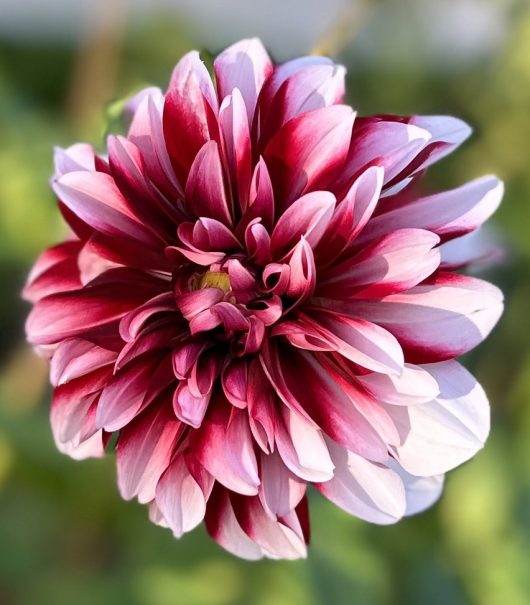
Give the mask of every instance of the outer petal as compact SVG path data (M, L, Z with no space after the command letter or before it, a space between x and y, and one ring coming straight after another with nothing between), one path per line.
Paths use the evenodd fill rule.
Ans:
M398 474L386 467L372 462L341 447L329 440L328 444L335 466L334 477L330 481L318 484L317 487L321 493L334 503L348 512L360 518L373 523L384 524L396 523L406 512L406 498L404 485Z
M273 73L264 86L260 97L259 108L259 127L260 142L263 147L277 129L289 120L303 113L342 102L344 95L344 83L345 71L344 67L334 64L329 58L312 56L294 59L276 67Z
M91 342L81 339L68 339L61 342L54 352L50 366L50 382L56 387L69 382L74 379L79 378L89 373L108 365L113 365L116 358L116 352L101 348L95 345Z
M393 406L388 409L402 435L403 441L402 445L395 448L395 454L398 461L405 470L414 475L426 477L443 473L457 466L472 457L483 445L488 435L490 423L488 400L482 388L472 375L454 360L422 366L438 381L440 395L431 402L406 408Z
M50 414L50 419L55 441L59 444L69 444L77 446L99 431L93 422L91 409L99 397L101 390L112 375L112 367L108 365L91 372L66 384L60 386L55 389Z
M342 252L348 248L370 219L379 199L384 178L384 169L379 166L371 166L357 178L342 200L337 205L332 218L328 225L317 250L317 260L319 266L327 265L340 256Z
M59 147L54 147L54 158L55 172L54 177L58 178L66 173L83 170L92 171L96 170L94 149L91 145L84 143L78 143L64 149Z
M24 299L34 303L48 295L58 292L77 289L81 286L78 262L78 256L83 244L77 240L69 240L45 250L33 265L22 293Z
M281 558L291 560L306 557L307 553L304 537L301 531L295 531L280 519L276 519L267 514L258 497L250 498L237 497L232 496L236 515L244 531L253 541L257 543L268 557L275 559Z
M345 259L327 270L319 279L319 291L331 298L378 298L412 288L432 274L440 265L440 251L435 247L439 242L439 237L429 231L418 229L400 229L393 231L372 244L362 248L360 252Z
M370 165L384 166L384 185L390 183L418 154L433 136L428 131L413 125L374 118L366 118L357 120L353 133L352 141L350 146L344 168L341 172L343 177L339 179L335 185L337 194L350 187L355 177Z
M321 431L312 424L308 423L304 417L284 406L282 410L283 420L278 418L275 427L275 441L282 460L286 467L298 477L308 481L327 481L333 474L333 466Z
M275 382L282 388L277 392L292 410L299 409L336 441L361 455L373 460L385 461L388 456L386 445L377 431L359 410L338 382L339 375L332 376L328 368L323 367L312 353L302 351L282 349L279 357L280 377L274 365L270 365L272 369L271 375L275 376ZM293 412L293 418L308 432L311 426L300 413ZM296 472L288 463L280 447L280 452L287 466ZM319 481L324 479L309 478L308 480ZM299 477L308 478L298 472ZM298 378L304 376L303 382Z
M109 382L103 391L97 408L96 423L98 428L104 428L109 433L120 429L127 425L143 408L146 394L151 384L153 374L160 363L160 354L152 355L148 354L139 357L121 369L117 373Z
M205 521L207 530L210 536L229 552L239 557L249 560L256 560L262 558L264 554L262 550L242 529L235 515L233 506L228 495L228 491L223 488L216 486L213 491L210 499L208 503Z
M275 451L267 455L262 453L261 458L261 474L262 482L260 488L260 498L265 509L269 511L274 515L283 516L295 509L304 496L306 488L306 483L298 477L287 468L278 452Z
M432 401L439 393L438 384L431 374L421 367L410 364L405 364L403 371L400 375L383 374L374 372L357 376L356 380L378 400L393 405L415 405Z
M155 498L155 489L160 477L169 465L179 433L181 425L172 414L170 402L164 400L153 406L120 431L117 447L117 458L118 486L123 499L128 500L136 496L141 503L147 503Z
M468 351L484 340L497 322L503 310L503 298L500 290L487 282L467 276L447 273L440 273L434 280L402 293L388 296L376 302L360 301L336 305L343 311L349 311L378 324L391 332L397 337L404 349L410 362L427 362L454 358Z
M200 59L197 51L192 51L183 57L176 66L166 95L163 113L163 129L169 155L177 177L181 183L185 183L192 163L200 148L209 140L218 138L217 112L218 108L217 99L214 87L207 69Z
M156 488L156 503L165 520L173 532L174 536L178 538L195 528L203 520L206 510L206 504L207 498L199 484L190 472L183 456L178 456L169 466L160 479Z
M243 430L240 423L230 429L230 410L240 412L223 399L214 402L210 409L206 420L198 431L192 435L191 450L205 469L220 483L230 490L245 495L254 495L258 493L259 479L254 468L255 460L252 459L251 445L248 433ZM238 443L237 438L243 440Z
M351 361L367 369L386 374L400 375L403 369L404 360L403 352L399 343L391 333L376 324L353 318L323 309L314 308L309 311L308 316L313 327L321 332L322 339L332 345L333 349Z
M397 206L389 204L386 212L372 219L356 243L364 247L369 241L398 229L407 228L427 229L437 234L445 241L468 233L476 229L492 215L500 203L504 189L502 182L492 176L486 176L455 189L425 197L411 200Z
M127 138L140 149L149 177L164 194L170 199L182 196L183 187L177 180L171 164L164 137L162 116L164 103L164 97L160 89L154 88L147 91L139 101L130 126Z
M259 39L253 38L240 41L226 49L218 55L214 62L214 68L219 96L222 99L231 94L235 88L239 89L245 104L249 124L251 124L258 97L263 84L272 71L273 67L267 52Z
M134 308L160 291L160 282L144 274L125 268L108 271L84 288L50 295L37 302L27 319L26 328L29 341L36 344L49 344L70 337L81 336L91 330L117 320Z
M444 485L444 475L437 475L429 477L417 477L408 473L398 464L396 460L392 459L389 462L389 467L399 475L405 487L407 504L405 515L407 516L419 513L431 507L440 497L442 493Z
M112 177L104 173L80 171L68 173L52 183L54 190L62 202L83 221L98 231L108 236L132 241L140 245L150 247L156 247L161 245L162 241L136 218L129 205L117 187Z

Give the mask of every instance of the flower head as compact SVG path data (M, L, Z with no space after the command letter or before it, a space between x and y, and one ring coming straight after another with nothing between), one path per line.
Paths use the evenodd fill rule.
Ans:
M441 493L444 473L471 457L484 444L489 428L489 404L478 382L454 359L485 339L502 312L502 295L485 281L452 272L457 265L444 260L444 243L474 231L498 207L503 185L491 175L449 191L423 196L416 185L427 167L456 148L471 132L462 121L447 117L358 116L343 102L345 70L324 57L304 57L274 67L259 40L244 40L222 52L214 62L215 84L195 51L178 62L165 95L159 89L146 89L126 106L132 118L127 136L108 137L108 157L97 156L88 144L56 150L56 172L51 184L73 236L42 254L32 270L24 294L34 305L27 322L27 338L49 361L54 392L50 419L57 447L75 458L101 456L112 434L117 432L118 486L123 497L149 504L151 519L179 536L205 521L209 534L226 549L246 559L304 557L309 534L306 488L309 482L334 503L364 520L385 525L430 506Z

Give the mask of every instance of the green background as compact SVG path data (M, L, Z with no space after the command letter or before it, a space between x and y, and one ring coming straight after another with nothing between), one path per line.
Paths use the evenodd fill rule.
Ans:
M486 447L475 459L449 474L443 499L430 511L391 527L375 527L352 518L311 492L312 542L307 561L245 563L225 554L200 528L178 542L148 521L146 510L136 503L124 503L117 494L113 454L103 460L75 462L59 454L53 445L47 419L50 394L44 367L23 342L23 321L28 309L18 296L31 262L42 248L60 239L64 233L49 188L52 147L86 139L101 148L106 127L115 122L120 103L115 101L150 83L164 86L178 57L191 47L219 51L174 13L154 15L116 30L103 29L84 41L0 36L0 604L5 605L90 605L94 604L171 605L343 605L527 605L530 598L530 5L514 2L508 13L508 31L493 52L445 62L426 52L428 41L405 28L409 54L385 46L385 36L366 19L361 23L346 20L330 31L327 40L339 47L338 58L348 66L349 100L360 113L448 113L467 119L475 129L474 137L461 150L429 171L428 181L432 189L451 187L493 171L506 181L506 199L491 224L506 250L504 260L483 275L503 288L507 299L506 314L488 341L464 360L489 392L494 426ZM405 2L397 25L404 28L415 3Z

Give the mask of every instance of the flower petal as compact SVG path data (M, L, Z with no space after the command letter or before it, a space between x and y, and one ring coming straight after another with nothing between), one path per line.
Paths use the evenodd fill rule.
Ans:
M348 106L338 105L323 108L304 113L290 120L277 131L267 146L264 155L278 198L281 202L281 209L288 207L292 202L305 193L321 189L326 189L344 163L348 151L355 114Z
M329 481L316 485L320 492L337 505L353 515L370 522L380 524L393 524L402 518L406 510L406 497L403 483L398 474L386 467L372 462L341 447L329 441L328 445L335 465L334 477Z
M217 118L218 106L216 93L207 69L195 50L185 55L178 63L173 72L168 90L165 99L163 114L163 130L169 156L179 182L185 183L191 166L197 154L207 141L218 138L218 129Z
M214 65L217 87L220 99L223 99L232 93L235 88L239 89L245 104L248 122L251 125L258 97L263 84L271 73L273 68L269 57L260 40L256 38L252 38L239 41L226 49L215 58Z
M342 311L354 313L385 328L397 337L407 355L407 360L413 363L435 361L453 358L465 353L484 340L497 322L503 310L503 296L499 289L487 282L467 276L448 273L439 273L435 278L406 292L390 295L376 302L366 301L359 301L337 305Z
M439 242L439 237L429 231L418 229L399 229L393 231L365 247L359 252L332 266L319 279L319 291L331 298L378 298L410 289L430 276L440 264L440 251L435 247Z
M493 176L485 176L452 190L412 200L399 205L389 205L387 211L372 219L356 243L363 247L374 239L397 229L408 228L426 229L439 235L443 241L466 234L476 229L494 213L500 203L504 190L503 183Z
M482 447L489 433L490 420L488 400L481 386L470 373L455 361L447 361L423 366L438 382L440 394L431 402L405 408L395 406L387 407L403 437L403 443L394 449L396 459L406 471L414 475L426 477L443 473L463 463L477 453Z
M117 459L118 485L120 493L125 500L129 500L136 496L141 503L147 503L155 497L156 486L160 477L169 465L178 436L181 429L181 423L176 420L172 412L170 402L163 400L157 405L152 406L126 426L121 429L117 445Z

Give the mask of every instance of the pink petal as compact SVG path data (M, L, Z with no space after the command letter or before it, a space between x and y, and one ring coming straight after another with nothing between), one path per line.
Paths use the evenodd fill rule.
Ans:
M372 165L382 166L385 172L384 184L389 183L413 160L426 145L432 137L428 131L413 125L377 118L366 118L358 120L354 129L352 142L348 154L342 177L335 186L338 194L344 187L349 188L351 184L351 178Z
M301 480L287 468L278 452L275 451L267 455L262 452L261 459L261 477L262 481L259 494L264 508L274 515L283 516L295 509L302 499L305 493L306 487L305 481Z
M179 182L185 183L191 166L199 150L208 140L218 138L217 114L218 110L216 93L208 71L195 50L185 55L175 67L166 96L163 114L163 130L168 152L174 169Z
M467 276L441 272L434 280L402 293L388 296L377 302L362 301L337 305L345 312L353 312L357 315L378 324L391 332L397 337L407 354L407 359L411 362L422 362L435 361L453 358L465 353L484 340L497 322L503 310L503 296L499 289L484 281Z
M74 379L67 383L59 386L55 389L50 413L50 417L54 438L57 443L65 444L71 442L77 445L82 439L87 418L90 414L90 410L99 397L102 389L112 375L112 366L107 366L97 369L81 377ZM92 434L97 432L98 427L93 426Z
M183 456L178 456L168 467L160 479L156 487L156 504L173 533L175 537L179 538L185 533L190 531L200 524L204 517L206 510L206 498L200 486L189 471Z
M222 374L222 384L223 390L228 400L236 407L243 409L247 406L248 363L246 359L236 359L231 361Z
M304 193L320 189L326 189L344 163L350 142L352 128L355 116L351 108L344 106L331 106L308 112L294 118L278 130L267 146L264 155L275 189L282 201L281 207L285 208Z
M272 233L271 244L274 256L279 259L293 248L303 236L311 247L315 248L325 231L332 217L335 206L335 198L331 193L323 191L316 191L305 195L294 202L280 217Z
M110 270L82 289L50 295L37 302L27 319L26 328L30 343L41 344L56 342L69 337L81 336L89 330L109 323L122 317L126 313L157 293L159 286L156 280L126 268Z
M229 414L231 410L236 411L227 401L217 400L210 408L207 420L193 435L191 447L201 465L220 483L230 490L239 493L247 495L255 495L258 491L259 480L252 472L252 456L249 450L248 434L235 430L239 428L239 423L230 430L231 439L228 443L228 427L230 418ZM234 431L245 440L241 446L233 439Z
M422 366L438 381L440 395L430 402L408 408L393 406L387 408L402 434L403 444L395 448L395 457L404 469L413 475L426 477L443 473L461 464L476 454L482 447L489 433L490 417L488 400L481 386L470 373L454 360Z
M432 506L440 497L442 493L444 485L444 475L437 475L429 477L417 477L408 473L398 464L396 460L392 459L389 462L390 468L396 472L400 477L405 487L407 505L405 515L408 516L422 512Z
M401 229L394 231L365 247L359 252L328 269L319 281L319 291L331 298L378 298L412 288L432 274L440 264L440 252L435 246L439 243L439 237L429 231L418 229Z
M249 425L254 439L261 449L266 453L272 451L274 440L275 396L260 363L256 358L249 363L247 390L247 396L249 420Z
M379 199L384 177L384 168L377 166L370 167L357 178L341 202L337 204L332 218L328 225L317 250L317 259L319 265L329 264L339 256L351 243L369 221Z
M138 147L128 139L120 136L108 136L107 143L109 158L109 163L114 180L120 191L127 200L135 215L143 224L148 226L155 232L163 236L166 241L173 236L176 223L182 219L182 213L160 193L151 183L149 179L146 165Z
M428 131L432 137L426 148L422 153L422 162L417 166L416 170L422 170L451 153L469 137L472 131L468 124L461 120L450 116L413 116L409 119L409 123L417 126Z
M108 433L121 429L143 410L146 393L150 385L154 372L161 362L160 355L147 354L134 360L116 373L103 391L97 408L96 421L97 428L104 428Z
M89 458L100 458L104 456L105 452L105 446L101 431L98 431L87 439L79 443L73 442L71 441L63 443L56 441L56 446L59 451L75 460L83 460Z
M147 503L155 497L155 489L160 477L169 465L180 429L181 423L174 418L169 402L161 401L159 405L153 406L121 430L117 446L117 459L118 485L121 495L124 499L129 500L136 496L141 503Z
M313 353L298 350L285 351L280 358L282 366L285 386L280 396L287 394L323 431L343 446L372 460L385 461L388 457L387 446L384 440L385 435L378 425L373 426L371 417L368 421L363 406L377 406L376 402L372 400L362 403L368 397L359 390L354 393L346 392L344 387L349 383L334 364L326 363L326 357L316 357ZM304 376L303 382L298 378Z
M218 145L214 140L206 143L198 152L191 166L185 192L188 207L195 216L215 219L228 225L232 222L231 212L226 195L222 165Z
M211 398L211 392L198 395L190 390L189 383L181 382L174 393L173 400L173 407L176 417L184 423L189 425L194 428L199 428L202 423L208 407L209 402Z
M247 412L233 407L230 417L226 433L225 442L225 455L227 463L234 473L243 478L248 485L252 485L257 488L260 484L260 480L253 442L252 436L250 431Z
M78 255L83 243L76 240L71 240L45 250L39 257L31 270L22 293L24 299L33 303L49 295L62 291L75 290L81 287L80 277L78 265Z
M357 381L378 400L393 405L416 405L432 401L439 393L438 382L422 367L406 363L401 375L394 375L375 373L364 374L356 377Z
M102 348L95 345L91 342L81 339L68 339L61 342L55 351L52 358L50 366L50 381L56 387L63 384L108 365L113 364L116 359L116 353Z
M306 320L321 333L321 337L335 347L340 354L362 367L385 374L400 375L403 369L404 357L400 344L390 332L376 324L365 320L346 316L321 308L314 307L310 311Z
M263 84L272 71L272 64L266 50L257 37L240 41L226 49L218 55L214 62L214 68L219 96L222 99L231 94L235 88L240 90L245 104L248 121L251 125L258 97Z
M127 138L139 148L149 177L164 194L170 199L177 196L182 197L182 186L177 180L171 164L164 137L162 116L164 103L164 97L160 89L155 88L144 94L137 107L128 132Z
M210 308L215 304L223 299L223 291L218 288L211 288L209 287L182 294L176 297L176 303L179 309L185 318L190 320L200 313L200 312Z
M248 120L243 99L239 89L235 88L231 95L226 97L221 105L219 118L223 135L224 150L228 163L232 187L232 195L238 202L243 213L248 205L252 166L250 134Z
M92 145L84 143L77 143L65 149L58 147L54 147L54 159L55 171L54 178L59 178L66 173L80 171L84 170L89 171L96 171L95 160L95 154Z
M329 441L328 446L335 465L334 477L329 481L316 485L320 492L337 505L353 515L370 522L380 524L393 524L402 518L406 510L406 497L403 483L397 473L387 467L371 462L363 457L355 454Z
M274 132L290 119L305 112L343 102L345 89L344 84L345 68L334 64L329 58L310 56L292 60L277 66L272 74L263 87L259 105L260 127L260 142L264 146Z
M333 465L329 456L322 432L302 416L286 407L282 407L283 421L279 418L275 427L275 441L282 460L286 467L298 477L307 481L325 481L333 476Z
M265 555L274 559L280 558L291 560L307 557L306 543L302 537L285 524L269 515L264 509L258 497L250 498L232 497L235 507L236 516L242 528L249 537L260 546Z
M468 233L476 229L494 213L500 203L504 188L502 182L495 177L488 176L473 181L456 189L409 201L394 208L390 204L388 211L372 219L359 240L359 244L364 246L368 242L386 233L399 229L407 227L426 229L438 234L445 241Z
M256 560L263 557L263 551L242 529L235 515L227 490L216 486L208 503L205 521L206 527L209 535L225 549L229 552L241 558L249 560Z
M159 246L162 242L156 235L142 224L134 214L112 178L107 173L80 171L67 173L52 183L53 189L63 203L83 221L95 229L108 236L126 239L147 247Z
M312 296L315 288L316 280L316 270L313 252L308 242L302 237L299 242L294 248L289 263L289 280L286 292L287 296L297 300L295 305Z

